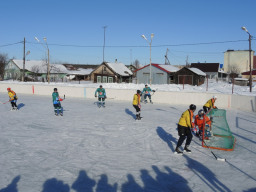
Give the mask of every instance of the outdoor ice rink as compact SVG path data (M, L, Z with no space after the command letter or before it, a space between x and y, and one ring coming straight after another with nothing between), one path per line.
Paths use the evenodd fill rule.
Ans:
M135 121L135 110L132 105L132 97L130 102L115 101L110 99L106 101L106 108L99 108L95 105L96 100L66 98L62 103L64 110L64 116L55 116L50 95L48 97L18 94L18 101L19 111L10 111L10 103L0 105L0 192L93 192L131 192L135 192L204 191L228 191L232 192L251 191L256 191L256 118L256 113L227 109L227 120L230 128L236 139L236 145L233 152L213 150L216 155L227 159L227 162L216 161L209 149L201 147L201 142L194 136L191 145L192 154L180 156L173 153L178 137L176 126L181 114L189 107L182 105L177 106L158 104L143 104L141 116L144 118L140 121ZM0 101L4 102L8 100L8 93L0 93ZM203 106L197 106L196 112Z

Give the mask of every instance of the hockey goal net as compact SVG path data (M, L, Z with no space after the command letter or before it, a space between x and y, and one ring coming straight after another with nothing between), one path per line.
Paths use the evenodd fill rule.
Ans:
M202 139L202 146L208 148L230 151L234 150L235 142L236 141L230 130L229 126L226 119L226 110L222 109L212 109L206 113L210 120L211 118L211 123L210 127L204 126Z

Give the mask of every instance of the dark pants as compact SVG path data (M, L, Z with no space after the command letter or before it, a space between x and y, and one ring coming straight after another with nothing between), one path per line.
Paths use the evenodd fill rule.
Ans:
M54 108L54 112L58 114L59 113L63 113L62 108L60 103L56 103L58 104L53 104Z
M18 100L15 100L11 101L11 104L13 108L16 107L17 109L16 101Z
M98 101L105 101L105 97L98 97Z
M151 102L151 95L150 94L146 94L144 96L144 100L146 100L147 96Z
M206 114L210 109L211 108L207 107L203 106L203 109Z
M177 145L177 147L180 147L186 138L186 142L185 145L190 145L193 136L189 127L185 127L180 125L178 125L178 133L180 137L179 138Z
M139 109L138 105L133 105L133 106L136 110L137 113L140 112L140 107Z
M105 102L105 97L98 97L98 101L101 102L101 100L104 104Z

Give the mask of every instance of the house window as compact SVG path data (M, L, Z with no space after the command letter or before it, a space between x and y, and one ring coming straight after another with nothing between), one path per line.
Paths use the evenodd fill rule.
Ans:
M97 83L101 83L101 76L97 76Z
M113 77L108 77L108 83L113 83Z
M103 76L102 82L105 83L107 83L107 76Z
M106 71L106 67L103 67L103 71Z

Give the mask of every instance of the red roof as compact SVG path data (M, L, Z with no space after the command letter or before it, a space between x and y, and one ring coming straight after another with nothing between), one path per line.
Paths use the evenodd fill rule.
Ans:
M250 71L246 71L248 72L243 72L242 75L250 75ZM256 69L255 69L253 70L252 71L252 75L256 75Z

